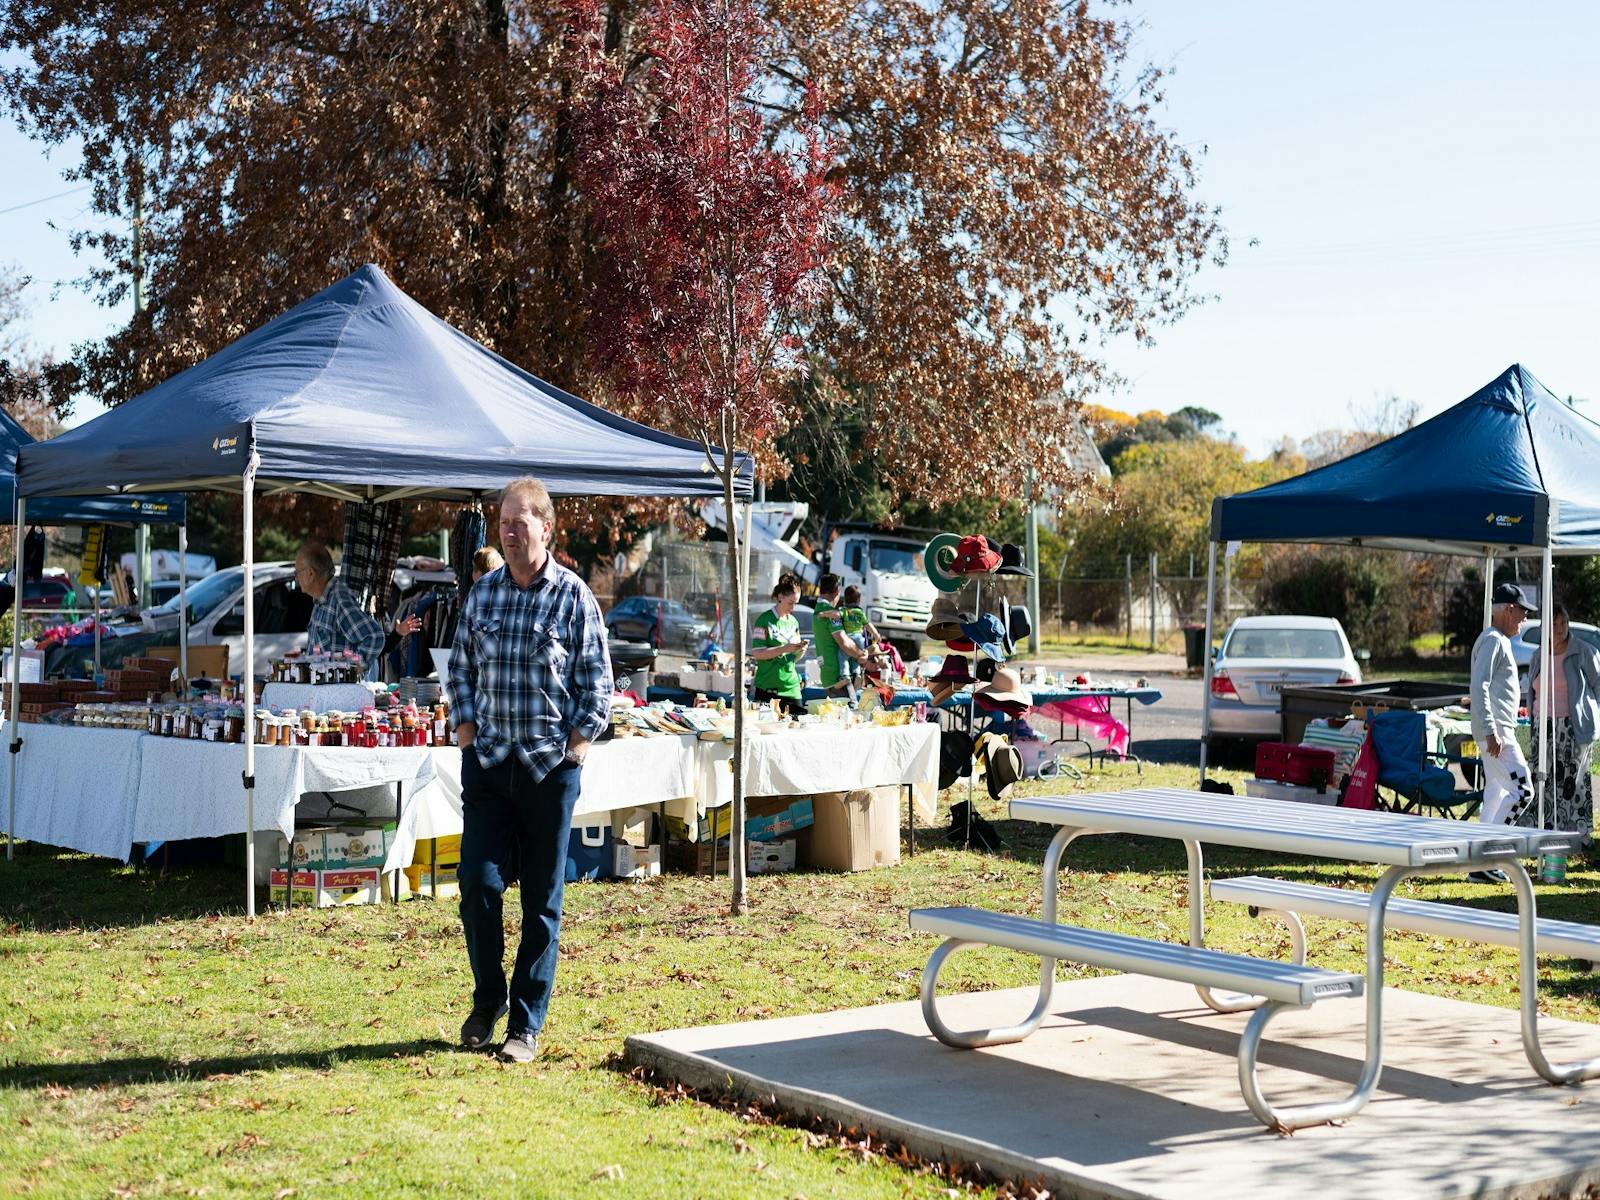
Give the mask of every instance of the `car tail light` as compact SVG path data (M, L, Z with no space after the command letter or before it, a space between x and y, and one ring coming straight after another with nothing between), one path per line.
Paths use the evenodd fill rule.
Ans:
M1338 685L1355 684L1360 682L1356 676L1348 672L1341 672L1337 681Z
M1213 675L1210 686L1211 694L1217 697L1232 697L1237 698L1237 693L1234 685L1225 670L1218 670Z

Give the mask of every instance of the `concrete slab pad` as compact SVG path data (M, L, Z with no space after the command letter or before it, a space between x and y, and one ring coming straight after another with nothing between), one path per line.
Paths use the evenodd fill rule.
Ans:
M1219 1015L1204 1007L1188 986L1129 975L1058 983L1046 1022L1023 1043L977 1051L947 1049L929 1034L915 1001L802 1017L661 1032L627 1039L627 1056L689 1086L762 1100L794 1115L820 1115L904 1143L922 1157L974 1163L1003 1178L1037 1181L1058 1197L1235 1200L1285 1200L1317 1193L1346 1198L1562 1198L1600 1187L1600 1084L1554 1089L1535 1076L1522 1051L1517 1012L1389 989L1385 999L1385 1069L1371 1104L1346 1124L1275 1136L1253 1120L1239 1093L1236 1051L1248 1014ZM1338 1000L1275 1018L1261 1057L1263 1090L1276 1104L1343 1097L1358 1078L1363 1050L1363 1002ZM953 1028L990 1028L1019 1020L1033 1004L1033 988L950 996L940 1006ZM1541 1024L1546 1050L1555 1062L1600 1054L1600 1026L1546 1019Z

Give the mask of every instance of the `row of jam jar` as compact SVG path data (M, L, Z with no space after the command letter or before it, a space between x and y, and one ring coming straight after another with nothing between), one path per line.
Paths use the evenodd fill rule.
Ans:
M243 709L239 706L207 705L163 705L149 707L147 730L152 735L222 742L243 742Z
M360 714L329 713L321 714L305 709L294 715L280 715L267 710L257 710L256 734L259 744L270 746L338 746L364 748L421 747L447 744L448 726L443 704L420 712L413 707L385 714L369 708Z

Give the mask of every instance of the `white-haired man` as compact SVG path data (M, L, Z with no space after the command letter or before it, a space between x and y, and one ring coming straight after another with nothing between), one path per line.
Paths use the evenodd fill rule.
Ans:
M1536 611L1517 584L1505 583L1496 586L1492 594L1491 624L1477 639L1471 655L1470 711L1473 734L1479 746L1484 778L1484 796L1480 819L1486 823L1511 823L1533 798L1530 767L1516 738L1521 689L1510 641L1519 632L1527 614ZM1502 882L1506 877L1499 871L1472 872L1468 878L1480 882Z
M460 616L449 669L449 696L462 758L463 832L458 876L463 930L474 980L473 1007L461 1030L461 1043L474 1048L491 1041L500 1015L510 1013L501 1060L531 1063L553 991L571 819L580 790L581 768L590 746L608 724L612 684L604 625L595 597L581 578L556 562L549 548L555 518L550 496L540 481L526 476L507 485L500 501L499 528L504 563L473 585ZM504 966L503 894L511 878L521 878L522 928L509 988Z

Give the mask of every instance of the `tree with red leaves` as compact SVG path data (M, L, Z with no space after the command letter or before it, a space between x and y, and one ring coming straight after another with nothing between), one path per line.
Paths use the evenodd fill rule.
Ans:
M667 409L671 426L694 428L723 487L726 512L733 515L737 453L750 453L787 424L785 409L796 401L795 379L806 364L794 322L822 299L834 192L825 175L829 157L813 96L804 119L784 143L770 144L757 101L758 67L767 57L773 37L751 0L655 0L643 15L642 58L628 70L605 52L603 11L593 0L580 0L573 24L582 87L575 115L575 174L598 250L589 325L593 361L620 392ZM735 521L728 520L728 574L732 583L735 678L732 821L729 850L735 915L745 912L743 768L746 584Z

